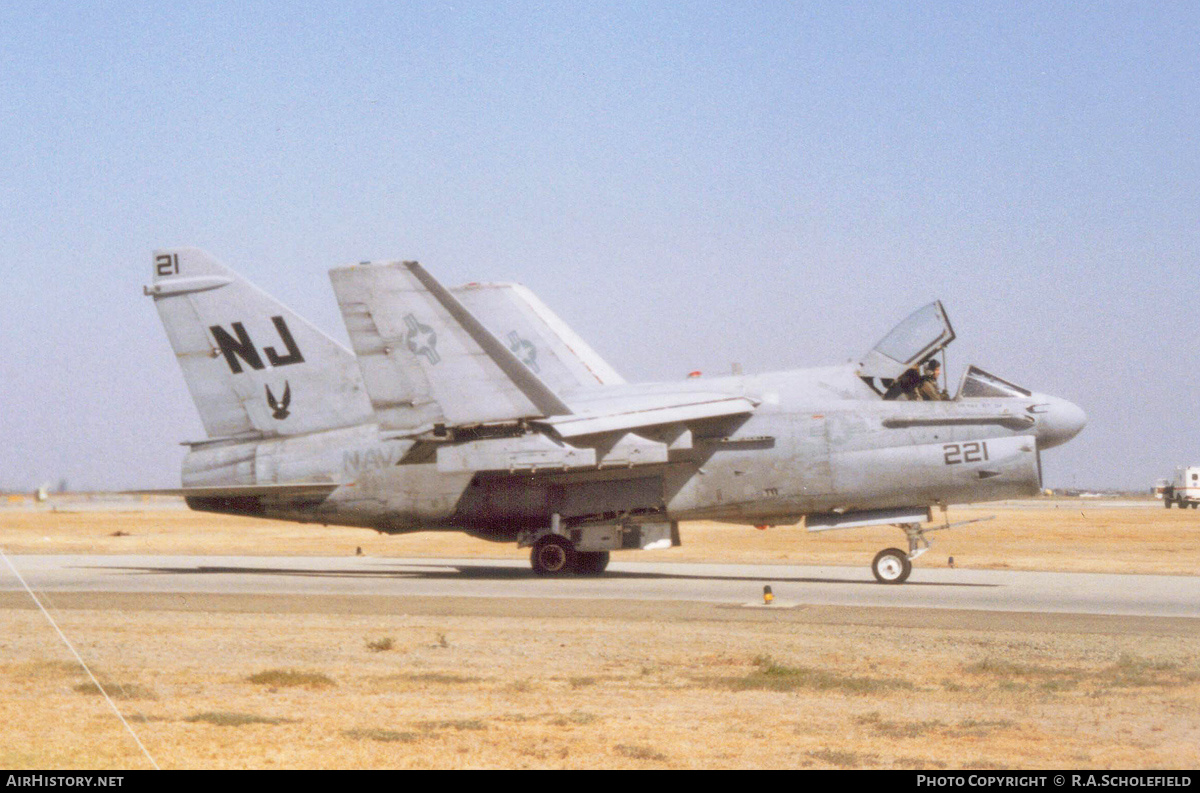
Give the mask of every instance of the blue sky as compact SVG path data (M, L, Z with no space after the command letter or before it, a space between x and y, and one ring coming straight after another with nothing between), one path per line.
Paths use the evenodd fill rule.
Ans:
M97 4L13 2L0 6L0 311L0 486L24 487L65 477L74 487L174 486L183 451L177 442L204 437L150 301L140 294L155 246L202 246L338 338L345 338L325 271L364 259L417 258L443 281L517 280L532 288L630 380L675 379L694 369L763 371L844 361L863 352L912 309L942 298L960 336L948 355L952 378L972 362L1018 383L1077 401L1091 416L1083 435L1044 457L1048 486L1146 487L1179 464L1200 462L1200 359L1196 345L1200 252L1200 8L1193 3L577 3Z

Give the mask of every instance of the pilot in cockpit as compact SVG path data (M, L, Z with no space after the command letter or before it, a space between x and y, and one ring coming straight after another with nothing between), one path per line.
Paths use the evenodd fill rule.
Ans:
M935 301L916 311L895 327L888 335L866 354L858 366L857 373L869 386L885 400L949 400L948 394L939 387L940 364L933 358L955 339L955 335L940 301Z
M940 363L935 359L930 359L925 364L925 372L922 376L918 364L913 365L907 369L892 383L883 396L884 400L902 399L916 401L937 401L949 399L946 393L938 389L938 382L940 371Z
M946 393L938 388L938 383L940 371L940 363L935 359L930 359L925 365L925 373L921 378L915 390L918 398L927 401L935 401L946 400L948 397Z

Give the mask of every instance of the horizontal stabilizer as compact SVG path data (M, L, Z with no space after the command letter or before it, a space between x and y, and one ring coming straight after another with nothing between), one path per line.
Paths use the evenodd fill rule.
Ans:
M630 398L621 398L600 405L590 411L566 416L554 416L538 423L551 427L562 437L573 437L721 417L748 414L754 410L758 403L746 397L717 394L700 394L692 392L680 394L659 394Z

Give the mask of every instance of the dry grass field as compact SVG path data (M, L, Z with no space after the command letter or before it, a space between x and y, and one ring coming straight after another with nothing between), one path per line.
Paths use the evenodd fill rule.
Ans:
M287 608L272 598L220 596L198 603L127 609L92 596L42 593L57 621L98 675L160 766L173 768L1194 768L1200 758L1200 631L1160 621L1123 618L1029 623L983 616L962 627L936 627L910 617L803 608L771 613L633 604L610 614L542 613L524 606L505 616L389 603L377 609L348 609L336 598L311 610ZM184 512L38 513L0 511L0 546L10 553L287 554L409 556L525 556L523 552L454 535L377 536L369 532L216 517ZM1078 508L951 511L951 521L995 513L997 519L941 534L920 565L943 564L953 554L959 566L1195 574L1200 565L1200 512L1109 508L1085 504ZM0 601L0 767L133 768L149 764L43 617L13 596ZM616 558L866 564L880 547L901 544L898 530L863 530L808 537L801 530L685 524L682 548Z
M60 610L57 619L108 688L159 765L174 768L954 768L1194 768L1200 760L1200 658L1195 637L882 627L767 621L496 617ZM31 610L0 611L4 651L0 665L0 767L145 767L148 763L38 613Z

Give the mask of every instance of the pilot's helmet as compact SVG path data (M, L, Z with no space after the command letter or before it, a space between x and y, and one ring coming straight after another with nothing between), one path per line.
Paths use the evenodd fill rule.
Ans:
M931 359L925 363L925 371L931 373L939 371L940 365L937 359Z

